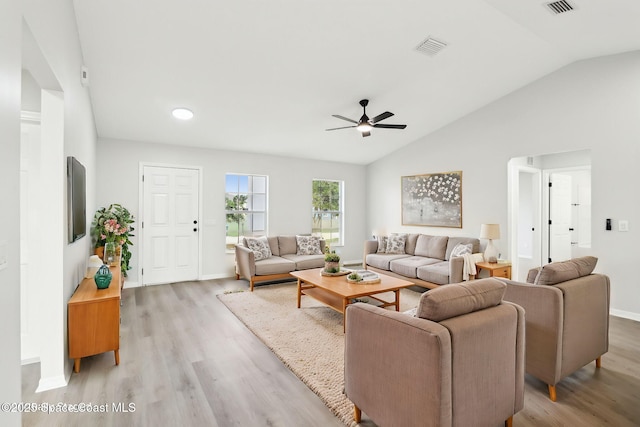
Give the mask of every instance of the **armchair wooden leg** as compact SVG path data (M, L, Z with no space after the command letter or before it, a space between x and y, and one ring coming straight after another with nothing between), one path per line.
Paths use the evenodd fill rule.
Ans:
M596 364L596 368L601 368L601 356L599 357L595 360Z
M239 280L240 279L240 275L237 273L236 274L236 280Z
M505 427L512 427L513 425L513 417L509 417L506 421L505 419Z
M253 292L254 288L254 283L253 278L250 278L250 291Z
M553 402L556 402L556 397L557 399L556 393L556 389L555 385L548 385L549 394L550 398Z
M361 409L354 405L354 420L356 423L360 423L361 421Z

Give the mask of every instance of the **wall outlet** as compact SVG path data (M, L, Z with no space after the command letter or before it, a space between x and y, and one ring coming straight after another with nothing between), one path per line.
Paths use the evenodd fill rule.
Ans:
M8 242L5 240L1 240L0 243L0 270L6 269L7 265L7 254Z
M618 223L618 231L623 232L628 232L629 230L629 224L628 220L619 220Z

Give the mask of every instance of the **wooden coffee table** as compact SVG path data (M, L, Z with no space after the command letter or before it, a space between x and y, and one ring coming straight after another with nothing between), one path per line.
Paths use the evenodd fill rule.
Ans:
M379 283L369 284L348 283L346 275L340 276L325 276L321 275L322 268L290 272L290 274L297 278L297 307L300 308L302 295L310 296L326 305L343 314L343 325L346 331L346 309L353 299L363 297L369 297L381 303L380 307L395 306L395 310L399 312L400 302L400 289L415 285L411 282L377 273L381 280ZM394 301L386 301L374 296L386 292L394 292L395 297Z

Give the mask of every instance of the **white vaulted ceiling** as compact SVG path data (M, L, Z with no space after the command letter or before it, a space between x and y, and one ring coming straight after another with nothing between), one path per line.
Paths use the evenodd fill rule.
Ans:
M240 0L236 1L200 0L74 0L84 60L90 74L90 91L99 137L282 155L367 164L541 77L577 60L640 49L640 0L569 0L576 10L555 16L540 0L467 0L449 1L405 0L390 1L368 0ZM369 118L388 110L396 114L382 123L408 124L406 130L373 129L371 137L362 138L354 128L328 132L324 129L350 125L330 115L337 114L356 119L363 113L357 101L369 98ZM429 36L448 44L435 57L419 53L414 49ZM169 114L174 107L188 107L196 113L192 121L179 122Z

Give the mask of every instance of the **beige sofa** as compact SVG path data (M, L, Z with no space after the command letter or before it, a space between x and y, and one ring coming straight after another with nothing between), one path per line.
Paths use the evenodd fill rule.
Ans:
M296 236L275 236L267 238L272 255L268 258L256 261L254 252L247 247L246 240L235 246L236 279L245 278L250 281L250 290L253 291L255 283L260 282L286 279L293 277L288 273L292 271L324 267L324 254L309 255L298 255L298 248ZM325 241L320 238L320 251L324 253Z
M526 372L547 383L551 401L556 401L556 383L594 360L600 368L601 356L608 351L609 312L610 302L610 281L607 275L599 274L591 274L597 261L595 257L583 257L568 261L548 264L540 269L533 269L528 272L527 284L502 279L508 284L504 299L515 303L523 307L526 313Z
M422 234L407 234L403 253L396 253L392 254L378 252L379 240L365 240L363 260L364 268L392 276L409 280L422 287L432 289L445 284L462 282L464 278L463 270L464 264L464 257L451 257L452 252L458 244L471 244L473 253L478 253L480 249L479 239L475 238L439 236L434 236Z
M362 303L348 305L346 312L345 359L345 393L354 404L354 421L360 422L361 410L378 425L411 427L416 426L488 426L503 423L510 425L514 414L524 407L524 362L525 316L523 308L502 300L506 285L495 279L489 278L441 287L424 293L417 308L416 317Z

